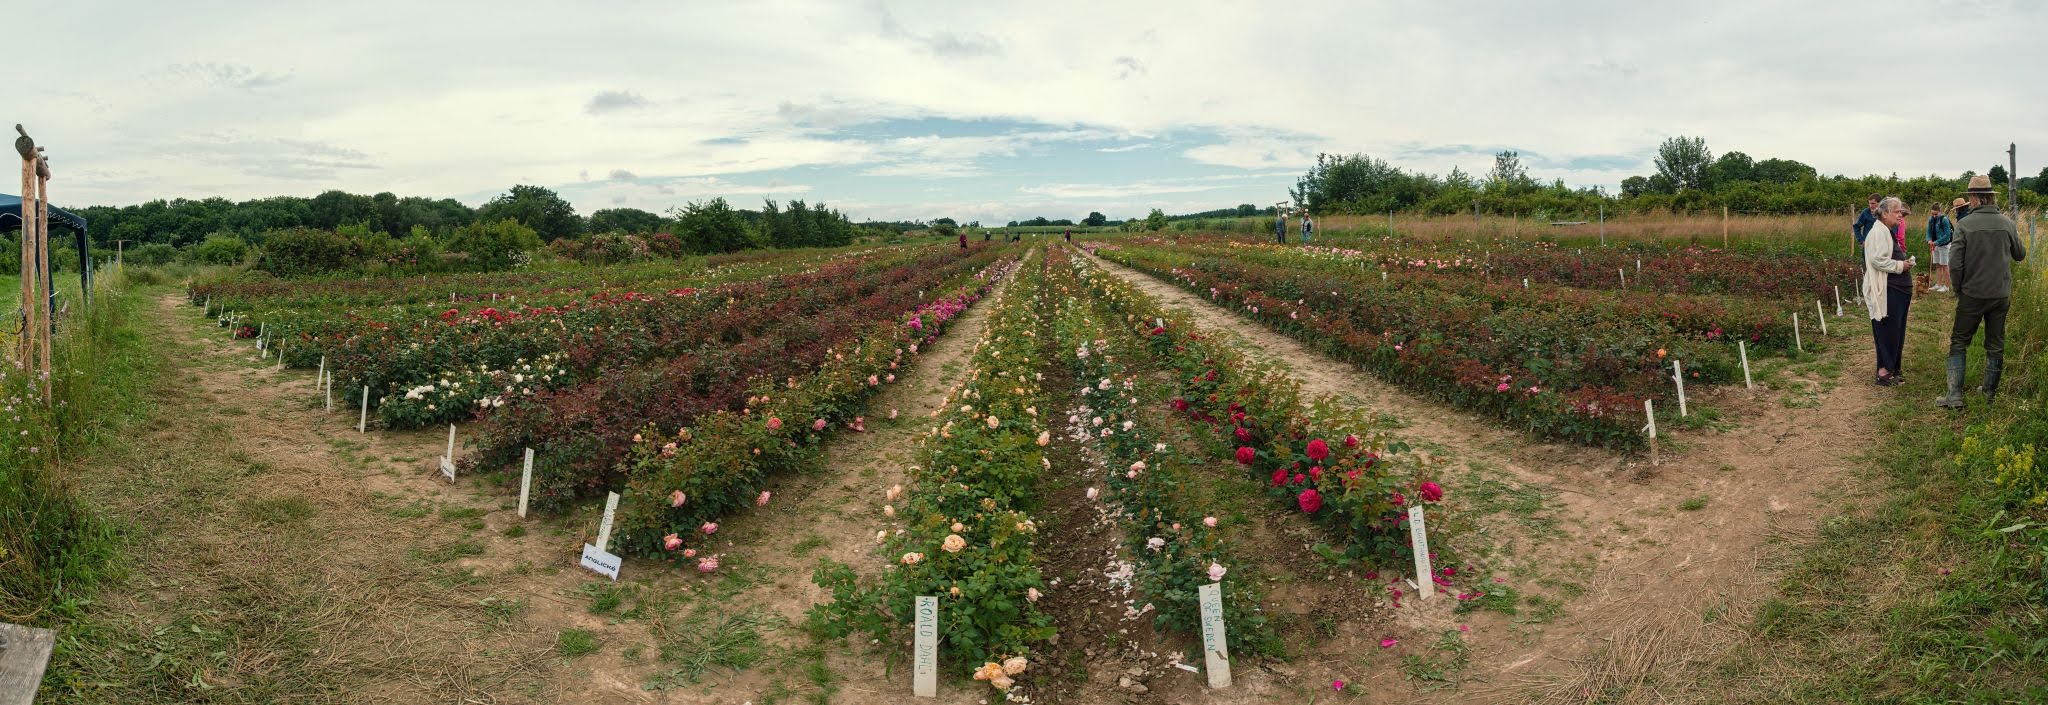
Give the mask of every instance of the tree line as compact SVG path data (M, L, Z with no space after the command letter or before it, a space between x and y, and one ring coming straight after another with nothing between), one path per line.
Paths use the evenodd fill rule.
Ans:
M1658 149L1655 173L1624 178L1617 194L1601 188L1570 188L1560 179L1545 181L1532 177L1516 151L1498 152L1492 170L1477 177L1454 167L1446 176L1406 170L1365 154L1339 155L1322 154L1289 192L1295 206L1316 214L1373 214L1393 211L1439 215L1510 212L1553 217L1587 217L1601 210L1612 213L1705 212L1725 208L1738 213L1765 214L1828 213L1861 206L1870 192L1897 195L1914 204L1946 203L1960 192L1974 171L1957 176L1823 176L1812 166L1783 157L1758 160L1738 150L1715 156L1701 137L1668 138ZM2048 167L2039 176L2018 179L2022 205L2048 202ZM2007 170L1999 164L1986 172L2003 191Z

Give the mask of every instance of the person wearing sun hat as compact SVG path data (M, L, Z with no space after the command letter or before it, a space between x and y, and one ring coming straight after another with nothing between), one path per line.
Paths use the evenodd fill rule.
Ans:
M1964 195L1971 202L1967 215L1958 219L1950 256L1952 285L1957 301L1946 370L1947 393L1935 401L1940 406L1959 410L1964 407L1963 389L1968 349L1980 323L1983 327L1986 362L1982 387L1987 402L1995 398L2002 373L2005 324L2009 306L2012 262L2025 260L2025 248L2017 234L2017 225L1997 209L1994 190L1987 176L1973 176Z
M1951 203L1951 221L1958 221L1966 215L1969 211L1969 201L1963 198L1955 198Z

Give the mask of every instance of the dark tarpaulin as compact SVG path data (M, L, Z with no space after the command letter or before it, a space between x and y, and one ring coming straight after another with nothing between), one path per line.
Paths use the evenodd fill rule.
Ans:
M83 294L90 303L92 264L87 238L87 221L79 216L52 206L47 209L50 225L70 228L76 233L76 247L80 255L81 266L80 277ZM0 230L20 228L23 202L21 196L0 194ZM51 273L45 271L45 285L50 292L50 311L54 309L55 293ZM22 269L27 270L27 262Z

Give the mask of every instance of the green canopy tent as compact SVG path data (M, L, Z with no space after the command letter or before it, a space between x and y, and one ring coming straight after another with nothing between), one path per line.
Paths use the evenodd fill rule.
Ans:
M91 289L92 265L87 233L87 222L83 217L51 206L48 211L49 225L71 228L76 234L76 245L80 255L80 277L83 295L89 297ZM0 231L20 228L22 221L23 198L15 195L0 194ZM51 269L46 264L41 270L44 276L44 285L50 293L45 305L45 311L54 311L55 294ZM30 272L29 263L23 263L23 272Z

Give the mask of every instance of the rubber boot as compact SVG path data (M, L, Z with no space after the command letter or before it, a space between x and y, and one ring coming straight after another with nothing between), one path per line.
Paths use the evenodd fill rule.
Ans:
M1988 404L1995 399L2002 374L2002 359L1989 359L1987 363L1983 385L1981 389Z
M1956 409L1964 409L1964 394L1963 389L1966 358L1962 356L1949 356L1947 363L1946 373L1947 389L1946 394L1936 399L1937 405L1945 408Z

